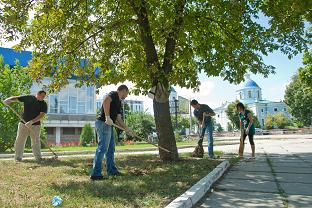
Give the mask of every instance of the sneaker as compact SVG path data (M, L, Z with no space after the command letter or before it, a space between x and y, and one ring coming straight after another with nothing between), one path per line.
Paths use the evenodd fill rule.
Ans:
M97 180L103 180L108 179L106 177L102 176L90 176L90 179L94 181Z
M15 158L15 162L22 162L22 158Z

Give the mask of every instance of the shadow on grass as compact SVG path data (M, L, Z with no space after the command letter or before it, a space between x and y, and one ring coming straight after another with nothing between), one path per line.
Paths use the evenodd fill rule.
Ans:
M83 160L81 159L71 161L77 163L74 168L66 171L66 174L84 179L58 184L51 184L51 188L57 192L70 198L77 197L77 195L86 197L90 199L97 199L107 201L113 204L116 203L122 206L140 207L145 206L159 205L160 202L163 205L168 203L173 199L185 191L200 179L206 175L220 163L219 161L205 159L183 158L179 161L174 163L169 163L162 162L154 156L142 155L144 156L131 156L118 157L117 161L120 171L124 173L124 176L116 177L101 181L92 181L86 180L91 169L92 159Z

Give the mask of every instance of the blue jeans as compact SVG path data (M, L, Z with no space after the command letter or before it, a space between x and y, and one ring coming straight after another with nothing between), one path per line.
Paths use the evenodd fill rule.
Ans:
M114 159L115 145L113 127L108 125L104 122L98 119L95 123L95 129L97 133L98 139L98 147L97 147L93 163L93 169L91 175L94 176L102 176L102 161L104 157L105 154L106 157L106 170L108 175L114 174L118 172L118 170L116 167Z
M209 157L213 157L214 156L213 149L213 126L212 122L208 122L204 124L206 125L202 128L201 136L202 135L203 137L206 132L208 133L208 155Z

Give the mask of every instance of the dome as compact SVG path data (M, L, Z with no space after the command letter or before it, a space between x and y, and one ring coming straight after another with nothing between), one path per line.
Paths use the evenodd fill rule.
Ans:
M243 84L242 88L260 88L256 82L251 79L249 74L246 74L245 77L245 82Z
M260 88L256 82L252 80L248 80L244 83L243 87L246 88Z

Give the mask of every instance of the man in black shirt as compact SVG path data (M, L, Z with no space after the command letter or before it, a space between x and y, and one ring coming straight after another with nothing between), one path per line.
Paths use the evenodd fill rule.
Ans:
M212 118L210 117L215 116L215 115L214 111L207 105L203 104L199 104L197 100L192 100L190 104L194 109L194 114L195 116L198 120L202 128L201 137L200 135L201 139L199 141L199 145L202 145L203 138L206 131L208 131L208 155L210 158L214 158L213 147L213 129Z
M101 107L100 113L95 124L95 128L97 133L98 139L98 146L95 155L93 163L93 169L91 175L91 180L100 180L104 179L102 172L102 161L105 154L106 158L106 170L108 176L116 176L121 175L116 166L114 159L115 145L113 127L113 123L115 123L122 127L126 130L126 133L132 135L132 133L123 121L121 115L121 100L125 99L128 95L129 91L127 85L120 85L117 90L109 93L104 99L103 103Z
M30 95L24 96L15 96L8 98L3 102L7 105L13 102L24 102L24 111L22 116L26 123L20 122L18 126L17 136L15 143L15 161L22 161L23 154L26 141L28 136L30 135L31 139L33 153L37 161L41 161L41 157L40 128L40 120L44 117L47 112L47 105L44 99L46 95L46 91L40 91L34 96Z

